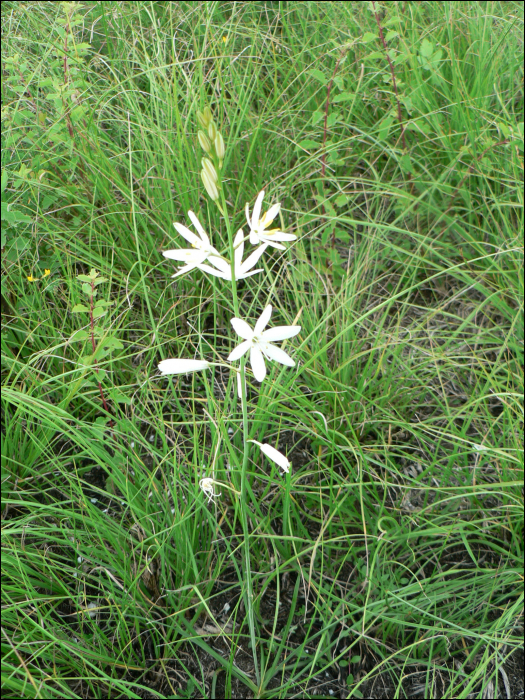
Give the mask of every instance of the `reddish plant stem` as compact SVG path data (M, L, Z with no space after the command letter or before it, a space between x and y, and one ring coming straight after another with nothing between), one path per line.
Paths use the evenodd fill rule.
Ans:
M91 339L93 354L94 355L96 351L96 346L94 334L94 318L93 314L94 304L94 290L95 288L94 281L91 281L91 287L92 293L90 297L90 321ZM105 411L109 414L109 410L104 394L101 382L98 380L98 386L103 406ZM98 376L99 371L97 359L94 356L95 370ZM109 427L113 429L113 421L110 417Z
M327 122L330 100L330 95L333 82L338 70L341 61L344 55L344 52L342 52L339 57L336 63L332 76L328 85L327 91L327 95L326 99L324 121L323 140L322 151L323 149L322 160L322 174L323 180L325 176L326 164L326 159L325 146L327 135Z
M68 85L69 81L68 66L67 62L68 48L68 32L70 32L69 19L69 14L67 14L67 18L65 26L64 45L64 57L63 61L64 71L64 85ZM73 138L74 134L72 123L70 117L70 112L69 108L66 103L63 97L62 100L65 111L66 121L70 137Z
M380 37L391 72L392 82L397 104L397 113L401 131L401 138L403 150L406 151L405 128L404 128L401 110L401 103L400 103L394 67L388 52L387 44L384 35L380 19L376 9L376 3L372 0L372 4L377 25Z

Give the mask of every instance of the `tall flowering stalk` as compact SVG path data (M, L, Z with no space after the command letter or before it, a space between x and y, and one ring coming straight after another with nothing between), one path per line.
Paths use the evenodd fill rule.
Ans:
M199 125L198 142L205 154L201 161L200 177L208 195L224 217L228 240L228 252L221 252L212 244L213 236L208 234L192 210L187 213L196 234L182 223L174 223L176 230L192 247L164 251L165 257L183 263L173 276L178 277L188 273L209 275L230 284L232 299L231 303L233 314L230 324L243 341L228 356L227 363L240 362L239 366L228 364L236 374L242 413L243 437L243 456L239 491L224 483L216 481L213 474L201 479L199 484L209 504L221 496L221 486L237 494L244 537L244 564L246 584L245 600L257 678L260 683L256 645L249 545L249 533L247 513L247 471L251 444L255 444L264 455L288 474L291 464L287 457L270 445L249 439L246 381L247 374L246 355L249 351L250 368L256 380L261 384L267 376L266 360L277 362L290 368L295 365L294 360L275 343L292 338L300 332L301 326L282 326L267 328L272 312L271 304L266 306L253 327L239 316L238 281L259 274L263 269L253 269L269 247L285 251L283 243L295 240L296 236L282 231L277 227L270 228L280 212L280 203L274 204L261 216L264 190L258 194L251 215L248 202L246 206L246 217L249 229L247 234L240 228L234 236L234 227L229 213L221 175L226 148L225 142L213 119L212 111L207 107L201 112L196 112ZM216 363L200 358L165 359L158 365L162 375L190 373L205 370ZM244 250L246 240L255 247L243 262Z

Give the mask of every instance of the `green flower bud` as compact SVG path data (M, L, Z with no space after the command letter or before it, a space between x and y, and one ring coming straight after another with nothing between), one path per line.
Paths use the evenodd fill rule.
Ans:
M205 122L205 127L203 128L206 128L212 119L212 114L211 109L207 105L204 109L203 113L203 117Z
M211 160L207 158L202 158L201 162L203 168L206 172L212 181L216 183L218 180L218 176L215 168Z
M213 201L218 199L219 195L217 187L215 183L209 176L205 169L202 169L200 174L205 188L208 194Z
M221 161L224 157L225 153L225 147L224 140L221 133L217 132L214 142L215 150L217 156Z
M209 123L208 128L208 135L211 141L214 141L215 138L217 133L217 129L215 124L213 120L212 119Z
M204 117L203 113L198 110L197 110L196 114L198 122L203 129L207 129L207 122Z
M201 146L203 150L208 154L211 150L211 145L209 140L204 131L200 130L198 132L198 139Z

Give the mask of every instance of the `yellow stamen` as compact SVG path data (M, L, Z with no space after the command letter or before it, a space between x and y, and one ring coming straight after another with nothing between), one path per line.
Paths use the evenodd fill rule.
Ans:
M29 275L28 277L27 275L27 280L30 282L38 281L31 275Z
M51 273L50 269L46 269L45 268L43 277L46 277L50 275Z

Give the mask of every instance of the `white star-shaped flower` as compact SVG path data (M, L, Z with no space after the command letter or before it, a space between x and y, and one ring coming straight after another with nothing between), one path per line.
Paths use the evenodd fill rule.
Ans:
M279 212L281 207L280 203L274 204L270 208L262 217L260 216L262 203L265 193L263 189L259 194L256 200L251 217L250 218L249 206L247 202L245 208L247 221L250 228L250 242L254 245L260 243L264 243L272 246L278 249L284 250L286 248L279 242L296 240L296 235L283 232L278 228L268 229Z
M202 263L206 260L215 261L215 259L221 260L220 255L216 249L212 246L208 236L194 213L190 210L188 214L199 236L180 223L174 223L175 230L180 234L192 245L192 249L176 249L163 251L163 255L168 258L187 263L172 277L177 277L195 268L201 268Z
M230 362L239 359L250 349L250 363L255 377L260 383L264 380L266 373L265 357L270 360L274 360L286 366L294 366L295 362L285 351L274 345L271 341L281 341L296 336L301 330L301 326L280 326L264 330L270 319L273 307L269 304L262 313L253 330L244 320L237 318L231 319L231 323L236 333L245 340L231 352L228 358Z
M260 246L253 252L248 257L243 263L242 259L244 251L244 234L241 228L234 239L234 268L236 280L244 279L262 271L262 269L250 270L258 261L267 248L266 244ZM206 265L199 265L200 269L220 278L231 281L232 277L232 267L229 261L225 260L224 258L210 257L210 261L216 268Z

